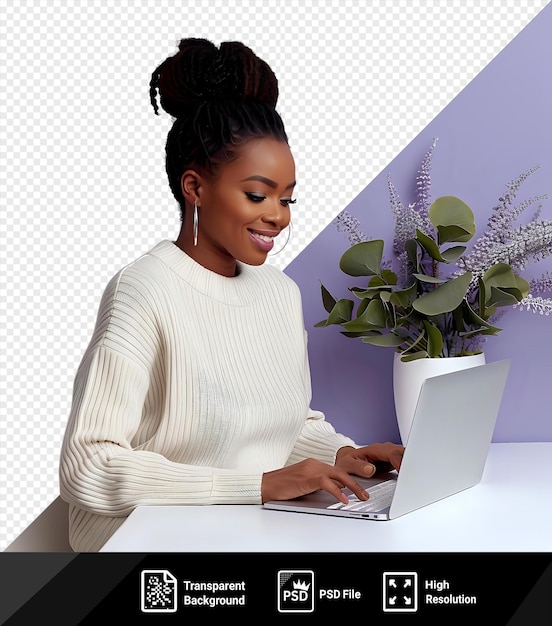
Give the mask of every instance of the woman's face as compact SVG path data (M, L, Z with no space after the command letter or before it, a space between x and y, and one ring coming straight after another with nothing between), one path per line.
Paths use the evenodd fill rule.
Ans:
M192 250L188 250L196 260L209 269L221 274L231 276L235 274L236 260L251 265L260 265L265 261L268 253L274 245L274 240L290 222L290 205L295 184L295 163L287 143L270 138L250 140L241 147L238 158L222 166L214 177L201 177L196 192L198 200L198 243Z

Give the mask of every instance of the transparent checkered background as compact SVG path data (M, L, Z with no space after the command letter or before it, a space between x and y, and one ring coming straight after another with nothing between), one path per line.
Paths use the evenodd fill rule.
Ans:
M155 116L149 102L148 84L152 70L167 56L174 53L180 37L197 36L219 41L237 39L247 44L273 67L281 83L280 108L297 162L298 185L292 238L283 252L268 261L283 268L351 201L548 2L519 0L283 1L260 1L75 0L1 1L1 169L2 333L0 455L1 494L0 549L4 549L57 496L59 451L70 407L72 379L93 328L100 295L113 273L164 238L174 238L178 231L178 211L167 184L164 169L164 143L171 119Z

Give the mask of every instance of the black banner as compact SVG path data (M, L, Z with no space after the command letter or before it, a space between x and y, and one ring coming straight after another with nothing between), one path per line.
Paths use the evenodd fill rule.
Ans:
M364 618L370 624L441 624L452 617L467 620L483 617L495 626L550 626L552 622L552 554L440 553L353 553L235 553L83 554L1 553L0 558L0 625L25 626L47 620L59 626L98 624L116 617L134 624L197 623L197 619L255 617L270 618L270 622L292 615L319 621L327 616Z

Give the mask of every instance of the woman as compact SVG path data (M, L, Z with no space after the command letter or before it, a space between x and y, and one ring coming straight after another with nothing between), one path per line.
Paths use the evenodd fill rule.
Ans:
M275 109L279 84L269 66L240 42L226 42L218 48L204 39L183 39L176 54L166 59L154 72L150 84L152 106L158 114L157 95L164 110L175 118L166 142L166 166L169 184L181 210L181 230L175 242L164 241L121 271L109 282L102 299L95 329L75 378L72 407L62 450L60 472L61 495L70 505L70 542L76 551L97 551L137 505L242 503L255 505L271 499L288 499L323 488L344 502L343 486L351 489L360 499L368 496L351 475L371 476L377 469L399 468L404 448L388 443L361 447L334 430L321 413L310 409L310 379L299 289L288 276L264 262L280 232L289 225L296 171L282 121Z

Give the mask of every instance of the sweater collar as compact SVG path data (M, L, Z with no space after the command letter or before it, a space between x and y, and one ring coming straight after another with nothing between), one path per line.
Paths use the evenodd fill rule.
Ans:
M263 282L259 274L259 269L237 261L237 267L238 273L233 277L223 276L204 267L191 258L174 243L168 240L162 240L148 253L159 259L176 273L196 291L228 305L239 306L247 304L255 299L256 287Z

